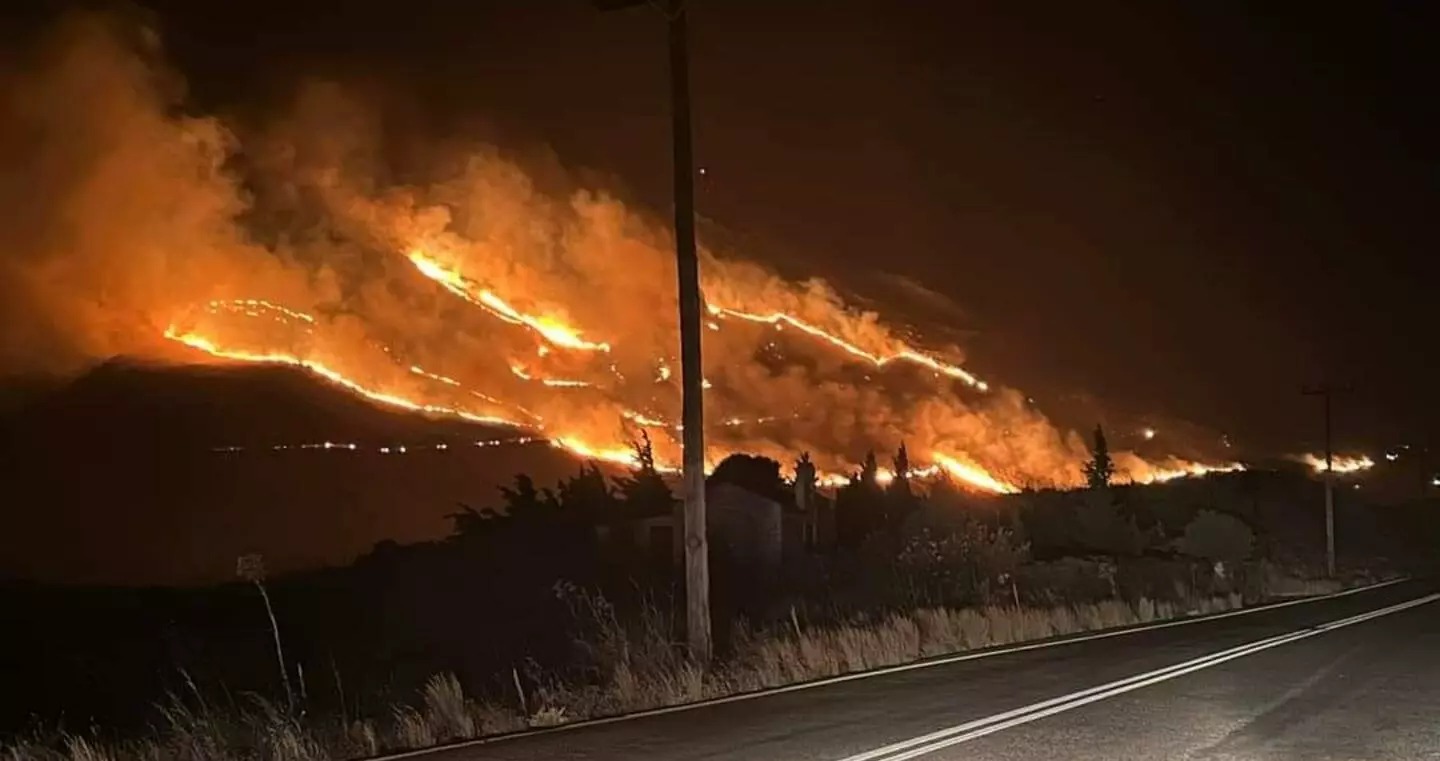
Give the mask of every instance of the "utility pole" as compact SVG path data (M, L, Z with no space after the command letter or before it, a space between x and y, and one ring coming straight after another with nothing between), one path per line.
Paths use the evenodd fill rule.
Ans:
M707 529L706 525L701 304L695 236L694 182L685 0L664 0L663 5L652 0L649 4L664 8L668 21L669 61L672 121L674 222L677 261L682 399L682 497L684 505L684 546L688 644L691 657L701 664L708 663L712 654ZM647 4L645 0L594 0L603 11Z
M1334 523L1334 480L1332 430L1332 399L1335 394L1346 392L1348 388L1336 388L1327 383L1305 388L1302 394L1322 397L1324 414L1325 460L1324 482L1325 490L1326 565L1328 577L1336 576L1336 565Z

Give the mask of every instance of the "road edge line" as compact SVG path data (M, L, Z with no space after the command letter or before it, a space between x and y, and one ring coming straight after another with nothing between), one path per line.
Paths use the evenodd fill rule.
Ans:
M936 731L870 751L841 758L835 761L906 761L1008 729L1071 710L1267 650L1346 627L1432 603L1440 599L1440 593L1432 593L1388 606L1249 643L1188 661L1031 704Z

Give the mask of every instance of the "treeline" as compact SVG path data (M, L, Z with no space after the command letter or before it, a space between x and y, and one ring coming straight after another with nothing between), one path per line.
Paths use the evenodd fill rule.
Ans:
M921 607L1068 605L1114 599L1178 602L1209 594L1264 595L1277 576L1300 578L1321 567L1324 538L1319 485L1295 473L1236 473L1151 486L1112 485L1097 478L1089 489L977 495L947 482L911 479L904 448L886 457L896 476L881 484L879 458L870 454L848 483L809 506L830 511L832 532L792 553L761 580L716 555L713 573L716 631L722 653L750 628L795 622L803 627L851 624ZM496 496L454 508L448 538L414 545L381 542L352 565L266 580L290 678L312 710L379 711L408 700L433 674L454 673L470 692L503 694L553 678L583 683L594 666L577 629L576 601L603 599L617 621L648 609L672 625L683 621L680 576L667 553L645 552L623 540L627 526L672 512L676 497L642 439L635 469L612 475L590 464L551 485L520 475ZM25 725L34 717L135 727L153 719L153 705L168 692L185 692L193 682L208 694L281 696L269 619L252 583L193 590L59 590L22 584L6 590L7 609L19 623L0 632L3 669L11 683L0 714ZM1348 499L1337 513L1344 567L1413 550L1425 533ZM796 485L773 460L742 455L720 464L711 480L741 487L792 516L800 514Z

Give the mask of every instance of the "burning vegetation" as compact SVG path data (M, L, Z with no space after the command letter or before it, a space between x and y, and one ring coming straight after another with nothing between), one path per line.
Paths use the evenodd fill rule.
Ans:
M631 464L632 441L646 431L661 467L678 462L679 394L672 241L667 227L600 188L576 186L484 146L448 155L425 183L386 183L378 119L329 85L307 87L286 117L263 125L230 125L212 117L185 115L177 78L160 64L154 38L88 16L70 20L3 82L5 175L0 186L10 210L0 291L0 360L9 370L71 371L116 353L192 361L293 365L381 405L516 429L516 436L539 437L583 457ZM838 479L867 450L909 446L918 476L941 473L981 491L1010 493L1023 487L1078 484L1088 447L1078 435L1055 426L1014 390L991 385L964 367L955 348L918 346L873 312L857 310L823 281L790 282L733 252L702 248L709 461L741 450L788 462L809 451L826 479ZM1116 453L1117 478L1153 481L1240 467Z

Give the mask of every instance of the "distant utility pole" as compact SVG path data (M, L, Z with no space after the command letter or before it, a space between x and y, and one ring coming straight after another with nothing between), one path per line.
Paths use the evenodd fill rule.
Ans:
M688 646L693 659L708 664L712 653L705 495L703 403L703 371L701 357L701 304L695 236L694 185L685 0L593 0L602 11L647 4L662 8L668 20L669 57L672 121L673 171L681 356L682 408L682 457Z
M1326 563L1328 577L1334 577L1336 573L1335 541L1334 532L1334 481L1332 431L1332 399L1335 394L1347 392L1348 388L1334 387L1327 383L1304 388L1302 394L1322 397L1324 414L1325 458L1324 482L1325 488Z

